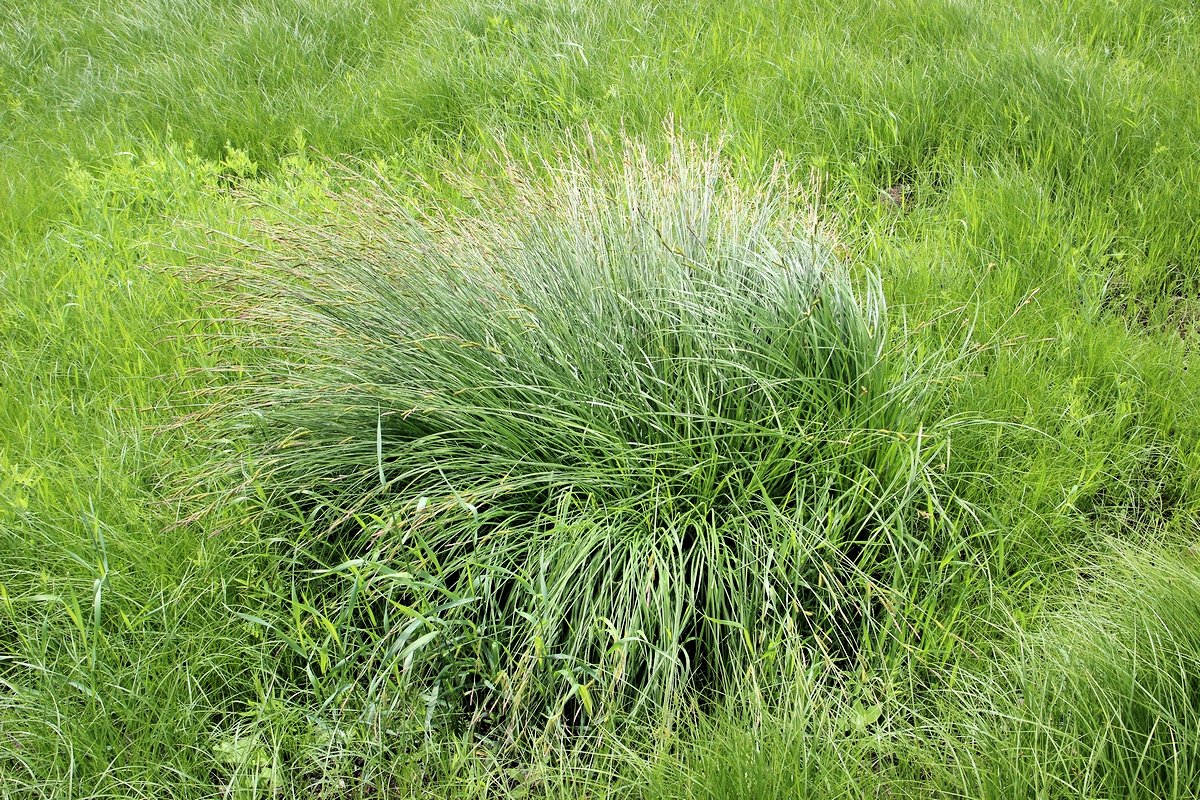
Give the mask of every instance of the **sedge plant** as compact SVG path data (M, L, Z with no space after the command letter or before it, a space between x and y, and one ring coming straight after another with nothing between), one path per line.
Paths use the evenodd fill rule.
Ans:
M920 599L972 517L950 481L952 433L967 421L945 414L957 363L891 340L883 292L875 275L851 276L812 221L811 205L782 168L749 188L733 179L717 150L676 145L661 163L633 145L617 167L575 161L510 170L509 180L462 196L480 198L469 211L431 211L402 200L382 176L351 180L318 220L293 218L266 226L263 244L215 269L242 322L240 379L220 391L213 442L232 443L222 464L262 509L301 509L340 548L347 565L329 572L355 582L354 601L379 633L369 661L373 686L397 676L422 686L431 704L480 729L554 731L639 719L669 726L681 706L736 691L760 698L818 663L836 673Z

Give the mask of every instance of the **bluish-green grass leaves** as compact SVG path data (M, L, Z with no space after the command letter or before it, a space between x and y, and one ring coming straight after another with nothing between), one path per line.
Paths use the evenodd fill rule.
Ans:
M968 513L949 487L951 432L964 421L943 416L956 362L890 341L882 291L873 275L854 282L811 220L811 207L781 171L750 190L732 180L714 154L677 145L662 165L634 147L616 168L578 160L539 171L513 170L505 182L460 187L475 202L470 213L425 212L399 200L383 180L353 181L320 218L269 225L272 244L217 272L241 286L238 310L258 351L220 410L217 433L251 452L249 474L267 509L287 503L322 521L339 547L386 570L369 581L390 621L372 663L378 675L405 674L476 726L543 730L644 717L668 724L680 705L734 691L760 696L820 663L835 673L888 631L909 631L915 609L933 594Z

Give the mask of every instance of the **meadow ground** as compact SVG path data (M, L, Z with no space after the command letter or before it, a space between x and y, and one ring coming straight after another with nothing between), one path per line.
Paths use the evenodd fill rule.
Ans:
M1200 10L1184 0L786 2L199 2L20 0L0 14L0 797L1195 797L1200 794L1200 398ZM308 502L322 470L365 466L384 476L384 403L402 403L409 379L464 387L496 365L450 350L388 376L382 348L340 349L321 324L349 325L334 302L306 318L303 286L360 296L369 285L328 265L361 263L378 233L409 235L388 204L435 219L434 234L513 214L523 248L586 261L584 244L559 250L519 226L571 236L552 202L564 160L618 173L633 140L655 165L693 147L718 150L731 196L759 197L777 162L799 183L799 217L813 211L854 296L887 298L887 386L905 386L904 402L843 408L847 426L882 419L952 431L936 455L914 450L929 489L868 492L878 504L819 506L833 518L930 527L872 562L887 614L828 618L839 656L792 658L763 691L711 691L658 728L608 721L580 732L508 742L491 731L456 723L427 682L408 681L409 629L382 612L422 598L421 619L467 631L531 618L510 587L475 618L447 599L458 584L388 596L388 560L361 537L330 542ZM764 479L791 440L766 438L762 403L721 406L756 450L737 475L764 488L743 504L720 473L698 490L672 437L651 468L619 448L622 486L604 485L594 420L556 394L535 426L514 431L462 404L484 453L581 443L570 484L545 491L586 522L637 512L661 485L771 530L776 495ZM713 626L770 605L741 571L758 567L721 557L674 566L707 590L692 640L659 619L662 641L709 661L730 644ZM666 412L621 417L652 429L663 419L716 419L688 409L745 365L688 357L696 382L631 383L612 405L659 385ZM379 313L471 326L496 310L448 279L421 294L382 296ZM344 463L297 457L290 472L228 469L261 457L255 439L304 426L332 448L350 420ZM747 634L746 652L712 666L713 686L752 686L778 652ZM733 306L670 330L696 352L746 333ZM600 362L630 343L565 326L545 329L544 347ZM834 476L856 487L887 474L895 458L877 447L845 455ZM436 442L461 475L502 483L509 473L447 438ZM244 391L286 387L303 402L257 426ZM216 277L300 267L295 293L236 287ZM374 375L369 403L322 406L341 371ZM549 367L503 389L505 402L567 379ZM331 367L296 385L282 345L294 333L301 362ZM637 679L666 698L672 672L647 656ZM592 229L585 213L578 228L644 246L648 264L662 253L620 226ZM772 387L782 343L754 351L756 375ZM680 536L730 541L708 511ZM404 512L380 503L359 510L363 532ZM868 354L880 330L831 317ZM532 278L522 302L549 313L553 303ZM380 317L362 317L366 341L382 342ZM537 275L533 260L501 260L516 275ZM576 682L571 714L594 702ZM700 249L731 256L724 233ZM513 564L526 554L491 550L486 557ZM705 454L732 459L715 433ZM502 253L503 231L474 254ZM368 174L372 203L351 198ZM819 571L796 579L824 585L835 576ZM941 514L944 496L970 511ZM475 563L433 576L455 581ZM349 238L330 250L329 229Z

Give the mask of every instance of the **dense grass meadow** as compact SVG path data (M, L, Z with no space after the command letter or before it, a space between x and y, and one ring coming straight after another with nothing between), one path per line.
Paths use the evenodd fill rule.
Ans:
M1028 0L427 2L272 0L16 0L0 11L0 798L1197 798L1200 794L1200 53L1200 7L1184 0Z

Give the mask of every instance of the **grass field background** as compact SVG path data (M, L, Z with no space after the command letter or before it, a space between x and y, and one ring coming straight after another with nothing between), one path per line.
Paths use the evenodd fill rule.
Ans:
M662 3L144 2L116 4L22 0L0 14L0 797L837 797L1195 797L1200 791L1200 501L1200 61L1200 13L1191 1ZM214 446L198 425L175 424L260 357L214 283L196 282L188 263L243 259L239 246L281 220L356 222L337 194L361 173L382 175L403 204L468 216L481 208L468 182L503 188L513 159L549 183L557 160L586 150L591 164L619 163L631 139L664 160L678 141L718 146L735 182L753 188L781 160L803 185L855 286L877 271L891 310L892 338L914 355L955 347L971 352L945 397L946 411L993 421L955 440L962 496L987 516L986 532L941 565L952 581L911 591L928 627L863 660L841 681L806 675L767 707L730 697L668 731L610 734L516 753L465 732L426 726L428 699L396 682L371 693L327 666L373 645L372 632L340 623L337 597L295 547L313 540L303 518L262 520L243 503L220 503L202 516L188 487L208 474Z

